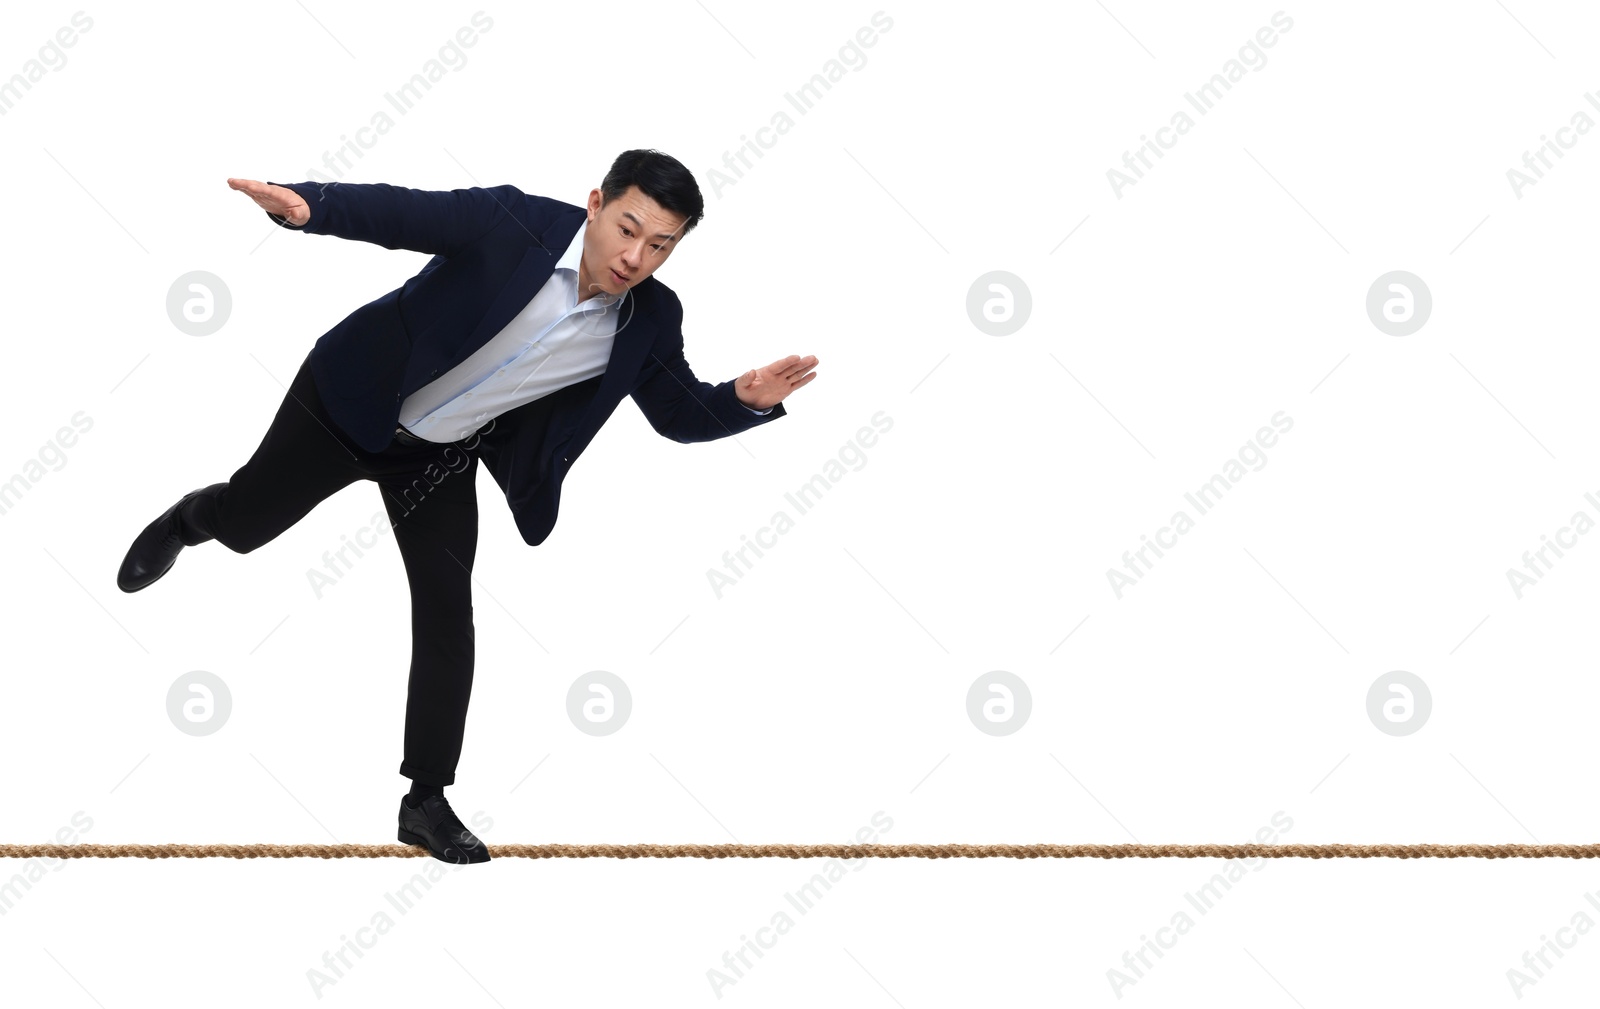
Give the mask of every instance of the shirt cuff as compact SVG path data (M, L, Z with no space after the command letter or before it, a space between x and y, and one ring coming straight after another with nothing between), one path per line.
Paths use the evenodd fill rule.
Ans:
M768 408L760 410L750 407L740 401L740 405L745 409L757 415L765 415L770 414L773 408Z

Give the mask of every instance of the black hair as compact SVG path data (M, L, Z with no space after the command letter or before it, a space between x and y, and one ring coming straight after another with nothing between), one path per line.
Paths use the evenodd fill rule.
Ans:
M680 237L687 235L704 215L704 202L693 174L677 159L654 149L634 149L622 152L613 162L600 187L603 205L621 196L633 185L664 209L685 218Z

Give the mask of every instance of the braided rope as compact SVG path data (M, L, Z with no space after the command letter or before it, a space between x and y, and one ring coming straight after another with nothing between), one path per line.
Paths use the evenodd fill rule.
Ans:
M1232 858L1600 858L1600 844L1242 844L936 844L628 844L506 844L488 845L492 858L864 858ZM0 844L0 858L304 858L432 857L422 846L391 844Z

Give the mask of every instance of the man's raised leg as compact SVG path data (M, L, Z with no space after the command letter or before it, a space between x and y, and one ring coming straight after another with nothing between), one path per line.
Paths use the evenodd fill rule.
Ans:
M234 552L247 553L277 537L328 496L361 477L356 452L336 430L318 398L308 361L301 366L255 454L226 481L188 493L143 530L130 547L118 572L118 585L125 592L139 591L163 576L184 548L215 538Z
M198 495L180 513L187 544L212 538L236 553L248 553L276 538L334 493L362 477L358 453L328 416L317 393L308 360L301 365L270 426L251 458L235 472L218 493Z

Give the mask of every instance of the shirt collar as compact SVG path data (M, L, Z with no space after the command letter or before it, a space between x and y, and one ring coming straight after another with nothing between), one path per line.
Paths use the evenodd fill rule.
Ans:
M568 247L556 264L555 270L567 270L573 274L574 304L585 299L580 297L582 292L576 292L576 278L582 255L584 237L587 229L587 219L578 230ZM619 303L628 292L624 291L622 295L599 295L601 305L607 309Z

